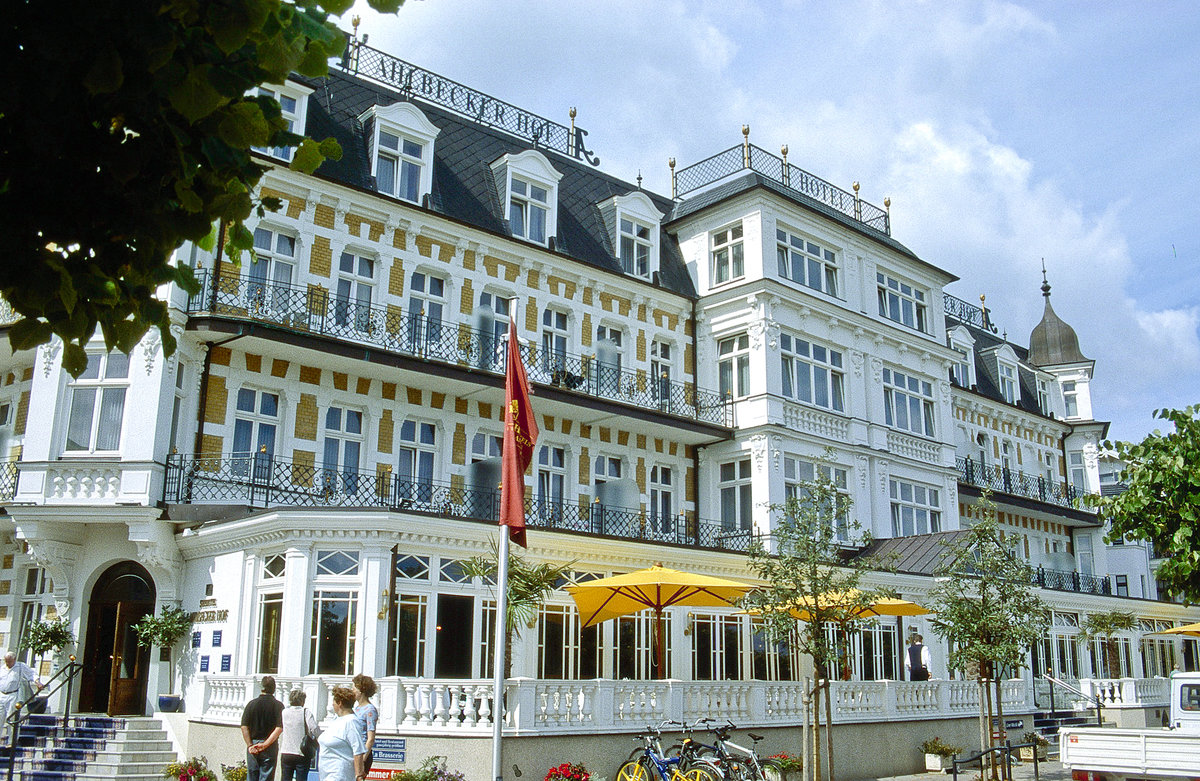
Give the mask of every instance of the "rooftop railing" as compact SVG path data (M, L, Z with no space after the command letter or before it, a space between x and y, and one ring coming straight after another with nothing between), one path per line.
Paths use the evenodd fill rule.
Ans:
M751 170L772 180L795 192L813 199L885 235L890 235L890 216L887 211L864 201L855 193L847 192L767 151L747 142L677 171L672 168L672 195L677 198L744 170Z
M959 482L1011 495L1033 499L1050 504L1077 509L1085 509L1079 506L1082 495L1077 489L1063 482L1052 481L1041 475L1033 475L996 465L981 464L968 457L956 459Z
M247 276L220 275L214 285L207 270L200 272L202 291L188 300L188 313L202 312L266 322L292 330L375 347L394 353L502 375L507 357L507 339L492 332L478 331L466 323L403 311L400 307L368 305L332 294L324 288L272 283ZM663 377L651 378L645 370L632 370L585 355L541 349L536 344L522 344L519 349L530 381L707 424L730 427L733 421L732 401L715 392Z
M19 473L18 461L14 459L0 462L0 501L11 500L15 495Z
M163 501L178 504L237 504L255 507L371 507L461 519L498 521L501 495L497 490L400 474L333 467L277 457L268 452L188 455L169 455ZM704 547L748 551L751 532L683 514L662 515L651 511L607 505L597 502L583 505L560 498L545 497L535 493L524 501L528 527Z
M1112 593L1110 580L1106 577L1085 574L1077 571L1066 571L1048 570L1038 566L1033 572L1032 577L1033 584L1047 589L1053 590L1108 595Z
M998 329L991 321L988 311L982 307L977 306L944 292L943 295L944 313L949 316L966 324L995 334Z

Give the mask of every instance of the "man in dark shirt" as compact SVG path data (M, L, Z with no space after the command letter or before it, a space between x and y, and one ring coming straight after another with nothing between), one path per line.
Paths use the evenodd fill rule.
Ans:
M245 706L241 721L241 731L247 747L247 781L273 781L279 750L278 740L283 730L282 716L284 705L274 697L276 687L274 677L264 676L261 682L261 694Z

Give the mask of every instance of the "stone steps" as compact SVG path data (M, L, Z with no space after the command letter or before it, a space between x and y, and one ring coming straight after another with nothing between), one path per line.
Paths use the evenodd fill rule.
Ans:
M19 753L13 768L15 777L27 781L162 781L162 768L177 757L160 722L152 717L119 718L76 716L66 720L50 716L35 716L22 728ZM8 758L0 755L0 779L8 773Z

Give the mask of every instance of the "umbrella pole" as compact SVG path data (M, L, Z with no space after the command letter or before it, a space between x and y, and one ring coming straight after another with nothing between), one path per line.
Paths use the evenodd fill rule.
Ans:
M664 618L661 609L656 609L655 614L656 618L655 623L655 642L656 648L655 652L657 668L657 679L666 679L665 668L664 627Z

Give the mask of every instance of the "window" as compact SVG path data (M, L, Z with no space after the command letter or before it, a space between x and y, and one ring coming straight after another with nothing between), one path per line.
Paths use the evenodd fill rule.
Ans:
M421 272L414 272L411 276L410 280L408 314L409 318L409 337L412 351L423 351L431 345L436 347L441 335L442 322L446 301L446 283L443 278Z
M670 467L657 465L650 468L650 524L653 531L659 534L668 535L672 533L673 513L673 473Z
M1063 381L1062 388L1066 418L1074 418L1079 416L1077 383L1074 381Z
M550 446L543 446L539 449L537 471L537 498L541 515L552 523L562 519L566 474L565 448Z
M650 226L641 223L621 216L619 221L620 227L620 258L623 272L645 278L650 276L650 260L652 244Z
M638 614L617 618L615 631L616 639L613 657L613 678L640 680L671 677L672 663L672 614L664 615L662 636L664 640L662 653L667 669L661 672L656 670L658 655L655 645L656 619L649 610Z
M285 86L263 86L258 88L257 95L275 99L279 104L282 116L286 123L287 131L292 133L301 134L305 133L304 120L307 96L312 91L295 85ZM290 162L294 154L295 147L254 147L254 150Z
M784 640L779 640L769 637L763 626L762 618L751 617L751 675L753 680L791 681L796 679L801 669L801 656L794 635Z
M719 486L721 505L721 523L723 531L749 531L752 526L752 501L751 462L749 458L721 464L719 468Z
M692 680L741 680L742 646L741 617L728 615L694 614L690 617L692 644Z
M374 261L370 258L361 256L348 252L342 252L339 261L339 277L337 283L337 295L335 301L334 318L337 325L352 325L355 329L365 332L370 330L372 293L374 286Z
M246 290L248 312L270 317L285 317L293 307L289 306L291 287L296 260L296 237L259 226L254 233L254 251L251 259Z
M594 467L594 485L597 489L610 480L616 480L621 478L622 474L622 463L619 458L603 456L599 456L595 458Z
M718 285L744 276L743 224L739 222L734 225L718 231L712 234L712 271L713 285Z
M597 366L596 377L598 393L608 396L619 395L621 388L621 379L623 334L621 330L611 326L599 325L596 330L596 339L595 346Z
M922 332L928 333L926 296L924 292L882 273L877 272L879 315Z
M885 421L887 425L928 437L934 437L934 408L932 386L929 382L885 368L883 374L885 401Z
M393 598L392 605L394 620L390 630L390 652L388 660L388 675L419 677L424 676L426 643L425 628L428 612L428 596L398 593Z
M739 398L747 396L749 392L749 344L747 335L743 334L718 341L718 352L719 392L722 397L734 397Z
M824 507L821 512L822 517L834 524L836 538L842 542L849 542L848 516L845 510L851 505L848 487L847 470L827 464L817 464L792 456L784 456L785 497L790 501L804 502L810 495L809 488L804 484L811 484L818 481L818 475L821 483L831 483L838 496L837 507Z
M427 503L432 501L434 468L436 448L436 432L433 424L408 419L401 426L399 456L396 478L397 484L397 492L402 500L406 499L410 502Z
M282 578L286 571L286 556L282 554L273 554L263 558L260 576L263 580L273 580Z
M124 410L128 383L129 357L121 352L88 354L87 366L79 377L71 381L69 393L70 403L65 451L76 453L113 452L120 449Z
M357 592L344 590L330 590L319 588L314 590L310 639L310 653L309 674L350 675L357 667L355 656Z
M255 479L269 480L279 420L279 398L277 394L242 387L237 393L233 447L234 473L246 476L253 464Z
M261 593L259 599L258 646L257 673L278 675L281 640L281 624L283 601L282 592Z
M1019 392L1017 382L1017 371L1015 366L998 360L998 367L1001 395L1007 403L1014 404L1019 400Z
M951 347L956 354L955 361L951 369L951 378L955 385L964 388L969 388L971 384L970 360L968 351L959 349L957 345L952 344Z
M171 453L180 453L183 445L181 440L183 436L182 425L186 425L182 419L183 406L186 402L187 392L185 385L185 377L186 367L182 361L178 361L176 366L174 394L172 408L170 439ZM7 415L4 405L0 405L0 426L7 425Z
M1114 575L1115 589L1115 594L1119 596L1129 597L1128 586L1128 575Z
M672 353L672 346L668 343L655 340L651 343L650 369L652 397L656 400L661 408L665 409L671 399Z
M475 434L472 440L471 457L471 464L484 460L502 457L502 436L480 432Z
M513 236L526 239L538 243L545 244L547 235L547 217L549 193L547 188L514 176L511 181L509 213L510 226Z
M323 484L327 492L351 496L357 494L360 484L360 456L363 440L362 411L332 406L326 410L324 426L324 459Z
M1048 380L1040 378L1036 380L1038 400L1038 408L1044 415L1049 415L1051 411L1049 391L1049 384Z
M568 319L565 313L548 309L543 312L542 321L542 356L543 370L553 379L555 372L564 372L566 368L566 350L568 339Z
M538 664L539 678L551 680L576 679L591 679L600 675L600 638L599 625L582 628L579 613L573 606L553 605L543 605L540 610L538 626Z
M834 296L838 295L836 255L833 251L782 229L777 229L777 248L778 272L781 277Z
M416 204L420 200L424 145L412 139L380 129L377 146L376 181L379 191Z
M480 334L482 342L481 346L482 368L491 369L502 365L506 355L504 351L507 343L511 313L511 299L484 290L480 293L479 306L491 309L491 332L487 334L486 329Z
M55 618L54 608L43 603L47 595L53 593L53 583L44 568L34 566L28 569L25 574L25 584L20 605L20 621L16 647L19 659L32 666L42 661L36 658L31 650L24 647L25 636L33 622ZM49 674L41 669L35 669L39 676Z
M1086 468L1082 451L1070 451L1068 454L1068 461L1070 474L1071 484L1077 493L1082 494L1087 492Z
M780 335L782 374L782 392L784 396L835 411L844 411L843 373L843 353L784 333Z
M941 514L938 489L891 478L889 482L889 491L891 500L892 534L897 537L940 532L940 518Z

